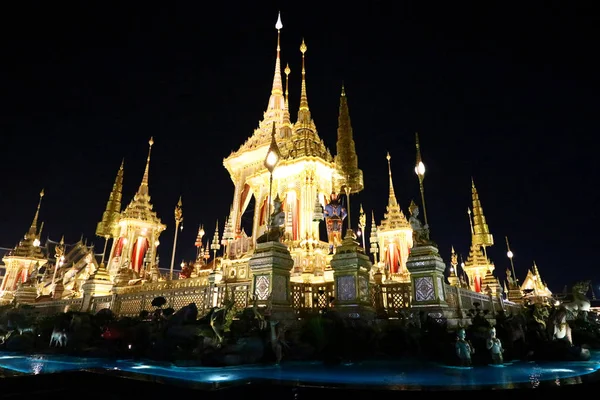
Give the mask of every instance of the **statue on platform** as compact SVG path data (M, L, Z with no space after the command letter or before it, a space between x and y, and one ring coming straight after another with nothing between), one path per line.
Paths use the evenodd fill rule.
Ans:
M459 359L460 365L466 367L470 367L472 363L471 356L474 352L474 349L471 344L466 338L466 332L464 328L460 327L457 332L457 338L455 347L457 356Z
M283 235L284 231L285 213L282 208L282 202L278 194L273 202L273 211L270 217L266 232L262 235L257 238L257 243L262 243L275 241L278 242Z
M329 244L331 250L341 244L342 236L342 228L343 222L347 215L347 211L342 205L340 199L336 193L332 191L329 203L325 206L324 213L325 218Z
M434 243L430 240L429 235L429 229L428 225L423 225L418 218L419 214L419 209L417 205L412 200L409 209L410 215L409 222L413 231L413 242L415 247L419 246L428 245L433 245Z
M491 327L489 331L489 335L486 343L486 347L490 352L493 364L503 364L503 354L504 350L501 342L496 335L496 331L495 327Z

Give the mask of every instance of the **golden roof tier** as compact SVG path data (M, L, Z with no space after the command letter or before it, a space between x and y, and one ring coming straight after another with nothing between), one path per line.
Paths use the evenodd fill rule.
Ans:
M282 143L284 148L282 154L287 154L287 158L294 159L305 157L317 157L329 162L333 160L329 150L325 145L322 139L319 137L316 126L310 112L307 94L306 81L305 55L307 47L303 38L300 48L302 55L302 71L300 104L297 121L293 126L293 134L291 140Z
M119 222L121 226L125 220L130 219L146 222L153 225L162 225L161 220L159 219L150 202L149 187L149 170L152 147L154 142L152 137L149 141L149 148L146 165L142 181L138 190L133 199L122 213Z
M535 261L534 260L533 266L528 272L526 277L521 286L521 291L525 292L527 297L549 298L552 297L552 293L542 279Z
M344 86L342 85L340 100L336 148L337 154L335 157L336 171L336 180L335 187L337 191L341 192L343 187L350 186L350 193L358 193L364 189L363 172L358 167L358 160L355 148L355 143L353 139L353 132L349 112L349 108Z
M253 134L237 151L233 152L224 160L224 165L232 176L237 173L235 167L242 164L246 164L248 160L252 160L256 157L254 153L258 152L262 155L265 151L262 147L268 147L271 140L271 132L273 123L277 124L276 125L280 140L289 138L291 135L289 110L286 105L286 99L284 95L281 74L281 63L280 32L283 26L280 15L279 15L275 26L277 30L277 45L274 76L271 93L267 107L263 115L263 120L259 122L259 126L255 129ZM282 154L286 155L287 151L282 151ZM281 146L282 150L286 146Z
M113 185L113 187L106 205L105 211L103 212L102 219L97 225L96 231L96 235L106 239L111 238L118 234L118 228L117 224L119 220L121 211L122 192L123 186L123 177L124 161L122 161Z

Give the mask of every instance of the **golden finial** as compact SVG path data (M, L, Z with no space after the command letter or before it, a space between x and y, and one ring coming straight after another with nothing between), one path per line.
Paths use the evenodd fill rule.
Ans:
M28 234L31 238L31 239L35 239L37 236L37 228L39 213L41 206L42 200L44 196L44 190L43 188L39 194L39 199L34 218L30 227Z
M389 185L389 206L393 207L397 205L397 200L396 200L394 188L392 179L391 162L391 157L388 151L386 157L388 163Z
M291 70L289 66L289 63L287 63L284 72L286 76L286 80L285 85L286 83L285 96L285 103L286 109L290 110L289 109L289 89L288 91L289 85L289 75L291 72Z
M149 167L151 156L152 147L154 143L153 137L151 137L148 143L149 143L149 149L147 159L147 161L142 181L138 190L138 195L148 195L149 189L148 191L149 175Z
M282 29L283 25L281 19L281 15L279 11L278 14L278 18L275 26L278 31Z
M346 96L344 83L342 82L341 92L341 96L344 97Z
M309 124L311 120L307 97L306 82L305 57L305 53L308 49L303 38L300 48L302 55L301 86L301 93L300 106L298 116L298 121L305 124Z

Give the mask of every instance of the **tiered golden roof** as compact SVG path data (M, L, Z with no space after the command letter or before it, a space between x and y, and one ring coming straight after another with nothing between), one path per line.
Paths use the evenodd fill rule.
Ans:
M149 142L149 150L144 174L139 188L133 199L122 213L121 219L133 219L150 223L158 226L162 225L161 220L159 219L150 202L149 187L149 167L152 147L154 142L152 137Z
M106 205L106 208L102 216L102 220L97 224L96 235L107 239L113 237L118 236L117 224L120 217L122 196L124 161L122 161L113 185L113 187Z
M493 237L489 230L489 228L485 218L477 190L474 184L474 182L472 179L472 191L473 213L473 243L483 246L488 247L494 245Z
M44 259L44 255L40 246L39 245L39 239L42 228L38 231L37 227L39 214L41 206L42 199L44 195L44 190L42 190L39 195L39 200L33 220L29 229L25 236L9 254L9 256L16 257Z
M348 102L343 84L340 99L337 136L336 148L337 154L335 158L336 170L336 181L335 188L339 191L345 186L349 186L352 194L362 191L364 187L363 172L358 167L358 163L349 111Z
M279 133L278 139L287 139L292 134L289 128L290 122L289 111L286 105L286 100L284 96L281 73L281 60L280 55L281 51L280 44L280 32L283 26L279 15L275 26L277 30L277 48L273 84L267 108L263 115L263 119L255 130L253 134L237 151L233 152L228 158L232 158L242 153L269 145L271 138L271 131L273 122L275 122ZM282 148L282 153L285 158L286 153Z
M466 268L478 267L489 266L493 271L493 265L490 261L484 254L480 244L478 244L473 240L467 260L465 263Z
M293 127L293 134L291 140L282 144L284 149L287 149L287 157L285 156L286 152L282 150L284 157L292 159L308 156L319 157L327 161L331 161L332 157L329 151L318 134L316 126L310 112L307 95L306 86L306 78L305 55L307 47L303 39L300 48L302 55L302 73L300 104L297 121Z
M410 229L410 225L399 205L396 198L392 177L391 166L390 162L391 158L389 152L386 157L388 162L389 182L389 196L388 205L386 206L387 212L384 216L378 231L389 231L404 228Z

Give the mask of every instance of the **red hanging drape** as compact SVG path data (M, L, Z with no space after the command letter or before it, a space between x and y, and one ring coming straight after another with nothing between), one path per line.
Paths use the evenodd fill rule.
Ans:
M132 255L131 260L131 268L138 272L140 271L148 248L148 240L144 237L138 237L134 246Z

